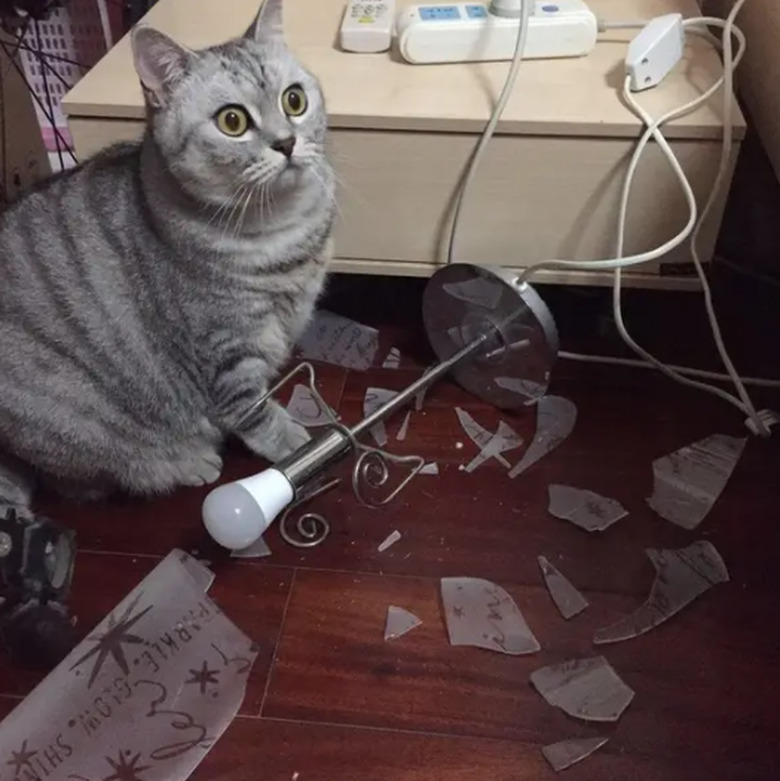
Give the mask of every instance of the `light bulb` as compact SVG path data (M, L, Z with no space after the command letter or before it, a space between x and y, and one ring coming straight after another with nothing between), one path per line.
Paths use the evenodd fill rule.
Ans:
M248 547L258 540L277 516L294 499L294 489L287 477L279 470L271 468L253 476L219 486L207 495L202 506L202 519L209 534L220 545L231 550L240 550Z

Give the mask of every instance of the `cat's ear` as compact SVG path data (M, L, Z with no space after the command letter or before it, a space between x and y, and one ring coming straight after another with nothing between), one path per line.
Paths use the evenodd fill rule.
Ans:
M265 45L280 44L284 42L282 0L264 0L264 1L254 20L245 33L244 37Z
M152 104L157 107L164 105L171 89L187 72L195 53L178 44L166 35L150 27L139 26L133 29L131 36L131 43L136 70L146 95Z

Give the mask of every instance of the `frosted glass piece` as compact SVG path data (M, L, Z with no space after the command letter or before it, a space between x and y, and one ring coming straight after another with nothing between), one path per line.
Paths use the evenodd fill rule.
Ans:
M575 425L577 416L577 409L573 402L560 396L543 396L537 403L537 422L535 436L522 458L508 473L511 478L516 477L557 447L571 434Z
M480 455L489 446L494 435L475 421L473 417L465 410L456 407L456 414L461 426L466 434L480 449ZM511 464L503 457L499 450L494 457L503 465L508 468Z
M542 752L552 768L557 772L564 770L583 760L594 753L608 742L609 737L596 737L594 738L570 739L543 747Z
M300 384L295 384L290 400L287 405L287 409L291 416L304 427L313 428L332 424L337 417L336 413L330 408L322 410L315 396L307 386Z
M388 607L384 637L385 641L397 639L411 631L413 629L421 625L422 621L416 616L403 608L392 605Z
M454 646L469 645L512 655L521 655L535 653L541 649L540 645L511 596L499 586L489 581L471 577L450 577L441 580L441 592L450 644Z
M503 421L500 421L497 429L483 448L464 469L465 472L470 473L483 463L491 458L498 458L502 453L519 448L523 443L523 439L507 424Z
M401 539L401 534L395 529L378 547L378 552L383 552L389 548Z
M391 348L382 365L382 368L398 369L401 361L401 354L397 347Z
M593 643L602 644L616 642L637 637L653 629L673 616L716 584L728 582L729 576L725 563L712 543L702 539L685 548L668 550L647 548L646 553L657 572L648 599L636 611L613 624L597 631Z
M616 500L602 496L592 491L559 484L551 484L548 488L549 502L548 511L553 515L561 519L566 520L589 532L603 531L628 514L624 507Z
M317 310L310 324L298 342L299 356L306 360L317 360L356 370L365 370L372 366L379 344L377 330L325 310Z
M231 558L237 558L250 559L267 557L273 554L263 537L260 537L251 545L246 548L239 550L233 550L231 553Z
M577 659L541 668L531 674L531 683L550 705L559 708L572 717L593 721L617 721L634 698L634 691L626 685L603 656L589 658Z
M363 412L364 418L374 413L388 402L398 395L398 391L394 391L382 388L370 387L366 390L363 405ZM370 432L379 447L384 447L388 440L386 428L383 422L379 422L370 428Z
M410 423L411 411L407 411L406 415L396 436L397 441L404 441L407 436Z
M236 715L244 699L247 679L257 656L257 646L233 624L203 590L210 578L208 570L183 551L173 550L0 724L0 754L10 768L8 778L109 779L113 781L180 781L190 776Z
M648 502L649 506L665 519L687 530L695 529L705 518L723 491L741 456L747 439L721 435L713 435L653 461L654 491Z
M496 385L505 390L508 390L524 397L531 398L539 398L542 394L544 390L544 385L528 379L524 379L508 377L496 377L494 381Z
M580 613L587 608L589 603L585 598L564 575L543 556L539 556L538 561L548 590L562 617L567 620Z

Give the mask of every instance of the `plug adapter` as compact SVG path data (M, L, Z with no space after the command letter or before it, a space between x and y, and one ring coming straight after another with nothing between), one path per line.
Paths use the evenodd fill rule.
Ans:
M625 61L626 73L630 80L630 89L635 92L645 90L657 86L679 62L683 55L685 37L682 14L674 13L658 17L650 21L630 43Z

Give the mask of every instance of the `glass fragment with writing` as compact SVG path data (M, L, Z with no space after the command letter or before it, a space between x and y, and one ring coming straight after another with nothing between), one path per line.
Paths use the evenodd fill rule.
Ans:
M205 593L212 574L185 552L174 549L0 724L0 763L16 781L39 781L43 779L149 781L179 781L190 776L236 715L244 699L247 680L257 655L256 645L234 625Z

